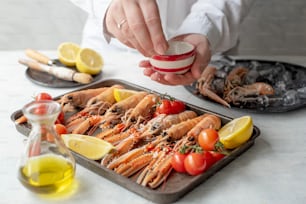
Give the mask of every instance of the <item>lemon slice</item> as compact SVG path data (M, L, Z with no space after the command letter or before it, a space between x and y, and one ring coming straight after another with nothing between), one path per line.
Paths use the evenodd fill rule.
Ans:
M93 160L97 160L101 159L104 155L110 152L114 147L113 145L108 142L98 138L92 136L77 134L62 134L62 138L66 146L70 149L84 156L89 159Z
M78 46L77 44L70 42L65 42L63 43L62 43L58 46L57 51L58 57L60 62L65 65L67 66L71 66L71 67L76 65L76 58L80 50L79 44Z
M237 147L249 140L252 134L253 130L253 125L252 118L249 116L242 116L244 117L237 118L224 125L218 132L219 134L219 138L220 142L224 145L224 147L228 149L232 149Z
M128 89L124 89L114 88L113 92L115 100L118 102L123 100L139 92L132 90Z
M103 64L103 60L101 55L97 52L96 51L89 48L82 48L78 54L76 60L76 67L79 72L95 75L101 72Z

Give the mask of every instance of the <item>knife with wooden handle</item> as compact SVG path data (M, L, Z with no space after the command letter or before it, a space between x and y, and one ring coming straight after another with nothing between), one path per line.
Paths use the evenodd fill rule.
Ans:
M25 53L28 57L33 59L43 64L49 65L51 66L55 65L55 64L54 60L51 59L45 55L35 50L31 49L27 49L26 48Z
M83 84L87 84L91 82L92 82L93 79L91 75L90 74L82 73L77 72L72 69L64 67L56 66L55 65L51 66L40 63L36 61L25 59L19 59L19 63L27 66L31 69L37 70L38 71L45 72L54 76L61 79L69 81L74 81Z

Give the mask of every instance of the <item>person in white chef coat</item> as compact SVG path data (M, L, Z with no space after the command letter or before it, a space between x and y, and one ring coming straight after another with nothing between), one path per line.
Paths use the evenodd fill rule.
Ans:
M251 6L254 0L70 0L75 4L89 13L88 18L83 31L82 46L89 47L101 52L106 49L113 47L117 49L134 49L138 51L146 57L156 54L163 54L168 48L168 40L174 39L188 42L195 45L197 54L193 65L190 71L182 75L170 74L163 75L156 72L150 66L148 60L144 60L139 63L140 67L144 68L143 74L160 83L170 85L184 85L189 84L199 78L203 70L208 64L213 54L227 51L237 44L239 27Z

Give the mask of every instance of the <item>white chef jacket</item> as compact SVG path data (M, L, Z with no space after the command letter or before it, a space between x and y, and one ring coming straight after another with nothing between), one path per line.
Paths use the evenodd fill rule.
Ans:
M238 40L239 26L251 7L253 0L156 0L158 5L164 33L167 39L180 35L190 33L196 33L205 35L210 43L211 49L213 53L226 51L235 46ZM112 47L118 49L125 49L129 50L130 49L116 39L112 39L104 32L103 24L106 10L112 0L70 0L76 5L88 12L88 18L83 31L82 46L85 47L89 47L101 52Z

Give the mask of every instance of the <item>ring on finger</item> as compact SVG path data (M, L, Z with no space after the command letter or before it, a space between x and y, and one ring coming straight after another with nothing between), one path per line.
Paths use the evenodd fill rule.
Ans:
M122 28L123 24L127 22L127 21L128 20L124 19L122 20L118 23L117 24L117 28L120 30Z

